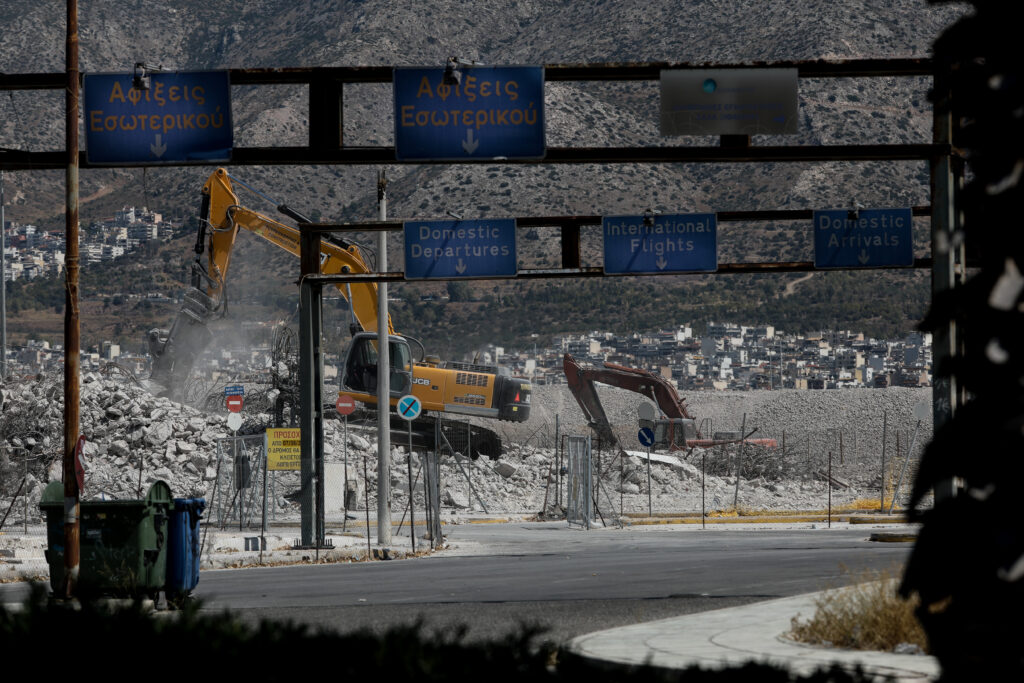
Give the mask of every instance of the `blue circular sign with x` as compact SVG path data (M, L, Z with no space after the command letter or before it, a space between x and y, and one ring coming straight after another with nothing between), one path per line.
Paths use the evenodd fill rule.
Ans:
M420 414L422 410L422 403L418 398L412 395L405 395L398 400L396 408L399 416L404 419L410 421L415 420Z

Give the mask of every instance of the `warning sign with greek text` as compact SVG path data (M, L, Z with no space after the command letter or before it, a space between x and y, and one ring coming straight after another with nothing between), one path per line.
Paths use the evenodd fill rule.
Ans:
M300 470L300 438L301 430L297 428L272 428L266 430L267 467L269 471Z
M464 66L450 72L442 68L396 68L394 74L395 157L400 160L463 160L475 158L540 159L545 155L544 107L544 71L542 67L498 67Z
M101 165L152 165L194 162L222 163L230 160L233 143L229 77L226 71L151 73L145 81L136 83L133 74L87 74L84 78L84 92L86 144L89 163Z

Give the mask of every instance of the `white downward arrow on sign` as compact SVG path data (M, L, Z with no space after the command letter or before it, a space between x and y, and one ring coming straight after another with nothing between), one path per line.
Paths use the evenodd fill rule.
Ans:
M664 258L663 256L660 256L656 262L657 267L661 270L665 268L668 264L668 263Z
M157 157L161 157L168 147L162 143L162 135L158 133L155 137L155 143L150 145L150 149L153 154Z
M862 249L858 257L860 264L862 265L866 264L869 260L869 256L865 249Z
M455 268L457 273L461 274L466 271L466 266L460 257Z
M467 129L467 135L466 140L462 141L462 146L467 154L472 154L477 148L480 142L474 138L474 131L471 129Z

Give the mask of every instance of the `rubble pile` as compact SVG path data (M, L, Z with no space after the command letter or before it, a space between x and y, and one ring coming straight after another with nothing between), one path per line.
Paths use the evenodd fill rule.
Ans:
M760 427L757 437L777 437L788 430L788 451L745 445L653 455L649 475L645 452L636 443L636 393L601 387L603 403L626 449L633 453L623 460L608 449L595 454L594 469L601 482L596 489L601 513L646 511L649 504L657 511L699 511L703 495L708 510L729 508L733 503L754 509L821 509L827 501L827 459L837 430L847 430L844 461L835 460L833 502L878 496L882 475L879 462L883 415L890 429L913 426L915 405L930 399L930 390L889 389L888 390L708 392L686 397L698 421L706 419L705 428L738 430L745 412L747 428ZM217 440L230 436L225 411L207 413L155 396L128 378L114 379L90 372L81 378L80 433L86 436L84 500L141 497L154 480L165 480L176 497L205 496L210 501L217 476ZM517 425L486 423L502 433L506 450L500 461L441 458L442 507L457 513L460 509L495 513L532 513L564 504L564 479L558 474L554 416L558 414L560 434L587 434L586 424L566 386L536 387L530 421ZM62 383L46 377L4 386L0 413L0 505L5 509L21 484L28 455L28 475L20 495L27 495L33 510L47 481L61 479L63 430ZM324 450L326 463L348 462L349 489L356 493L356 507L361 509L369 495L371 509L376 507L376 429L348 429L348 443L341 420L325 421ZM400 445L392 448L391 489L394 509L399 515L408 503L408 456ZM277 511L298 513L298 473L276 473L275 498ZM270 424L270 415L253 412L247 403L247 419L239 433L260 434ZM416 509L423 509L422 478L418 453L412 462ZM327 492L328 505L340 510L346 496L340 484ZM931 438L930 419L922 426L917 450ZM738 453L742 464L739 488L734 477ZM556 496L555 483L563 482L563 496ZM819 435L818 441L799 435L813 433ZM858 432L860 440L851 445L851 434Z

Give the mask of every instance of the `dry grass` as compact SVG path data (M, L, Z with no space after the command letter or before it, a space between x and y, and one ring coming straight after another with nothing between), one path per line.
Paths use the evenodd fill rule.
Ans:
M815 601L816 612L808 621L801 621L799 615L792 620L792 629L789 636L795 640L806 643L862 650L892 651L899 645L915 645L925 652L929 651L925 634L914 613L916 600L905 601L897 593L899 569L885 571L865 572L854 585L825 592Z
M879 498L860 498L848 503L843 504L836 509L847 510L854 510L877 511L881 508ZM888 511L892 501L891 495L887 495L884 502L884 510ZM893 510L902 510L902 506L896 505Z

